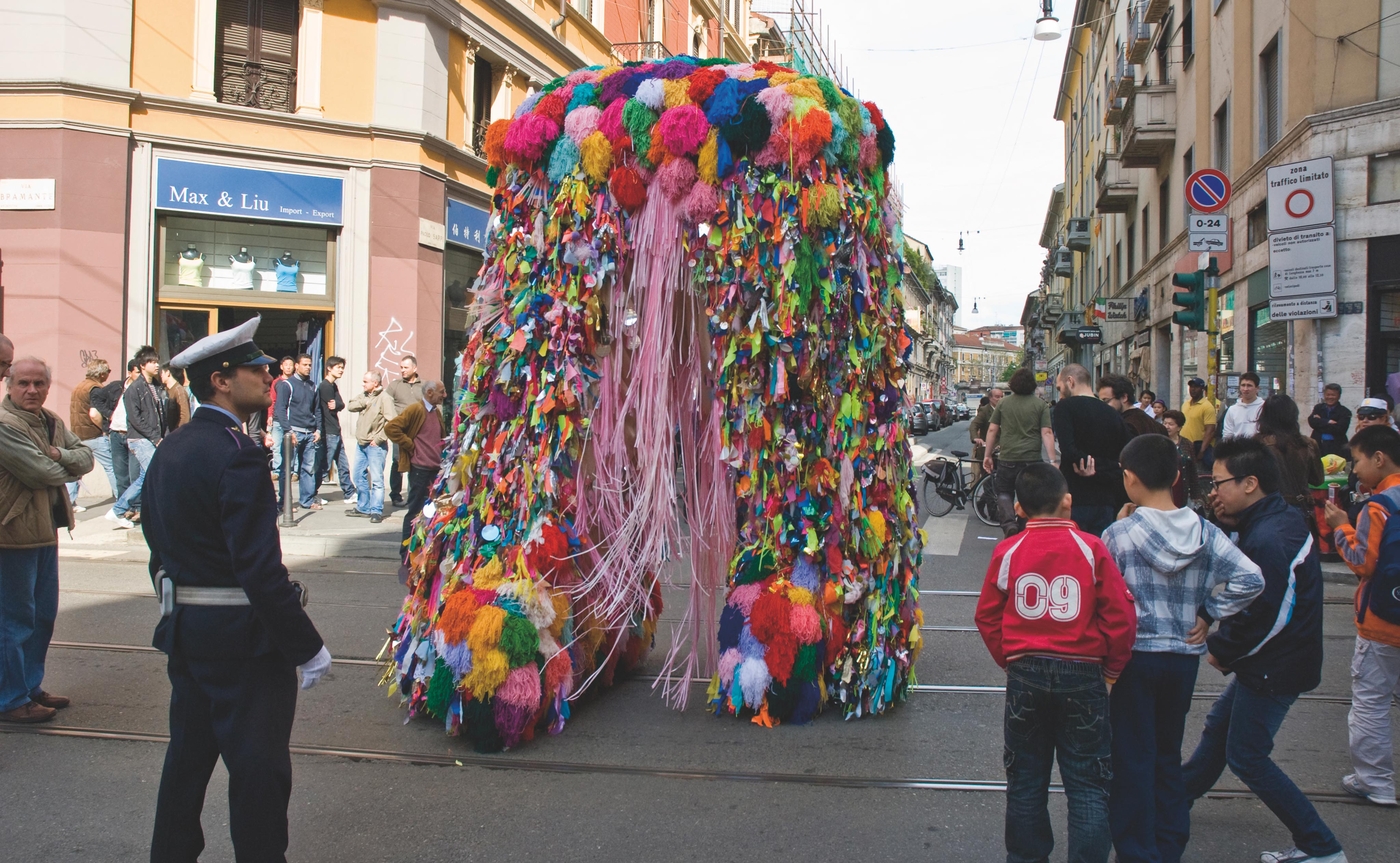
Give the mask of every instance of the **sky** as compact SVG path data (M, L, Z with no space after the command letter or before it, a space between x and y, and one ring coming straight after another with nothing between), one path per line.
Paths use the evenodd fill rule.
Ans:
M1045 252L1037 245L1051 191L1063 178L1064 128L1052 115L1068 38L1038 43L1029 37L1040 13L1038 0L978 0L975 4L945 0L814 0L804 5L818 8L862 100L877 102L896 136L895 170L906 202L905 232L931 246L936 265L952 264L964 267L964 325L1018 324L1026 295L1037 288ZM788 0L753 0L753 10L768 13L788 10ZM1057 0L1055 12L1066 32L1072 18L1073 0ZM966 250L956 251L961 232ZM969 313L975 297L979 314Z

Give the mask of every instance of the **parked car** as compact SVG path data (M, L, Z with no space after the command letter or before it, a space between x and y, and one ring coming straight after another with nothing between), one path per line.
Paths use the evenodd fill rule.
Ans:
M942 410L943 404L941 400L933 400L922 403L925 409L929 414L929 418L930 431L936 431L940 430L946 426L944 415Z
M930 432L928 416L922 405L916 403L908 406L906 413L909 433L914 436L921 436Z
M960 404L956 405L959 420L966 420L970 418L970 410L966 404Z

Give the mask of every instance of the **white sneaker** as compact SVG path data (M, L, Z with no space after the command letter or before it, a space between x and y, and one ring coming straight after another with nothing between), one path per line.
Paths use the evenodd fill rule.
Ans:
M104 518L115 523L118 523L126 520L116 513L115 508L111 508L108 512L104 514Z
M73 509L75 513L81 513L87 511L86 507L80 505L74 504Z
M1344 851L1340 851L1334 854L1322 856L1312 856L1293 847L1286 850L1277 852L1263 852L1260 857L1261 863L1311 863L1347 863L1347 859Z
M1392 807L1397 806L1397 799L1393 796L1386 796L1372 792L1363 786L1356 774L1348 774L1341 779L1341 786L1344 791L1349 794L1379 806Z
M318 497L316 498L316 502L323 506L327 505L331 502L327 499Z

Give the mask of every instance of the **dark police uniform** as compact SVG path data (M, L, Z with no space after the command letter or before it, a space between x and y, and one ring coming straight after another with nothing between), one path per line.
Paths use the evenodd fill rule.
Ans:
M242 589L247 606L177 604L156 628L153 645L167 654L171 685L170 736L159 793L151 856L153 861L196 861L205 844L200 819L207 783L220 755L229 773L230 834L238 861L283 861L288 839L287 811L292 781L289 741L296 706L297 668L319 654L324 645L282 563L274 492L262 447L240 431L231 416L207 406L196 410L190 422L165 438L148 467L143 494L143 531L151 552L150 571L159 591L159 571L174 582L177 603L181 587Z

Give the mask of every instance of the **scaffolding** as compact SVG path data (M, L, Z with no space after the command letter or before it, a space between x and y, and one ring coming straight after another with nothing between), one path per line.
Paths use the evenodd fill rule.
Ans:
M787 9L752 10L754 14L773 22L773 28L766 33L756 34L754 55L756 59L780 61L804 74L820 75L831 79L851 94L858 94L843 56L836 53L829 26L825 25L823 15L812 0L789 0Z

